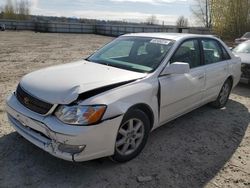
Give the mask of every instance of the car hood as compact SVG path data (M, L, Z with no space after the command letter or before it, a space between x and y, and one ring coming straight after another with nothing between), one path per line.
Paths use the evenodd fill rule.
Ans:
M240 57L242 63L250 64L250 54L248 53L233 53L238 57Z
M39 70L28 74L21 79L20 86L27 92L35 97L47 102L54 104L68 104L72 102L78 98L79 94L98 88L114 84L120 83L137 79L145 77L147 75L144 73L139 73L122 69L117 68L81 60L77 62L51 67Z

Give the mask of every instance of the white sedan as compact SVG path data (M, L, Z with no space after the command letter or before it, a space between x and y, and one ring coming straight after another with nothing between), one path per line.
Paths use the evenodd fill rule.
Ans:
M158 127L188 112L208 103L217 108L225 107L232 89L239 81L241 74L241 64L239 58L235 57L222 41L217 38L210 36L186 34L152 33L141 33L124 35L116 39L99 50L87 59L68 64L51 67L30 73L22 78L16 90L7 100L7 112L10 123L19 134L37 146L55 156L70 161L84 161L107 156L118 162L125 162L137 156L145 146L149 133Z

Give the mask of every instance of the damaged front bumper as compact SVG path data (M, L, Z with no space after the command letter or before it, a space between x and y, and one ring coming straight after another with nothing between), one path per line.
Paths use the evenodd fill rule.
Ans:
M10 123L18 133L35 145L54 156L65 160L72 161L85 161L102 157L109 156L114 154L115 142L118 129L122 119L122 115L118 117L104 121L97 125L87 126L73 126L65 124L59 121L56 117L52 115L44 117L37 114L29 110L23 106L19 103L14 94L7 99L7 104L6 109L8 117Z

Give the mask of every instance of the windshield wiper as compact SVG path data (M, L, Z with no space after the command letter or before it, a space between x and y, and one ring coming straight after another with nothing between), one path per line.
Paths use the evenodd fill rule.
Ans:
M95 63L104 65L117 68L122 69L128 70L132 71L145 73L145 71L140 70L128 65L123 65L119 64L119 65L112 64L106 61L102 60L96 60L92 61L88 60L89 61Z

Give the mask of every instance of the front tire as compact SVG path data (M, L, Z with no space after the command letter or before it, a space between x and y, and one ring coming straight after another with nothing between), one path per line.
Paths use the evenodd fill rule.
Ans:
M125 162L130 160L136 157L141 152L145 145L147 141L148 135L150 131L150 123L149 119L146 114L142 111L137 109L133 109L125 114L119 129L118 132L115 145L115 152L113 156L110 158L114 161L119 162Z
M210 104L215 108L223 108L226 104L229 98L229 96L231 92L232 87L232 83L231 80L227 79L224 83L216 100Z

